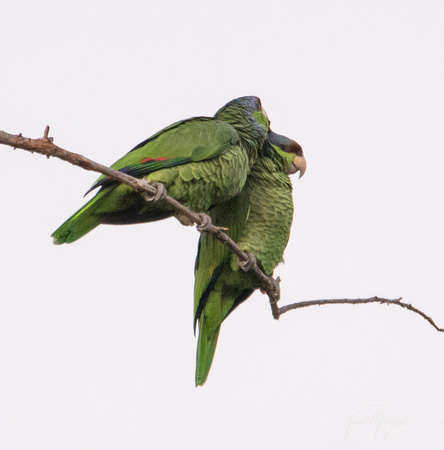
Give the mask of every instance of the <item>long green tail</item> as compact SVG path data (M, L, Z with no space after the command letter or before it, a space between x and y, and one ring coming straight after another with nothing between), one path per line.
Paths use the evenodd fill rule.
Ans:
M201 386L206 382L213 360L220 330L220 324L216 329L206 330L204 319L199 332L197 348L196 367L195 382L196 386ZM200 320L202 321L203 317Z
M97 195L93 198L61 225L52 235L54 244L72 243L82 237L100 224L100 219L98 215L94 214L94 208L90 208L97 200Z

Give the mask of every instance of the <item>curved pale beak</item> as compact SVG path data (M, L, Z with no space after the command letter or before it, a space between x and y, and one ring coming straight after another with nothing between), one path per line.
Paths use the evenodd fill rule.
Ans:
M307 164L304 156L295 156L290 167L288 171L288 174L293 174L299 171L299 179L303 176L306 171Z

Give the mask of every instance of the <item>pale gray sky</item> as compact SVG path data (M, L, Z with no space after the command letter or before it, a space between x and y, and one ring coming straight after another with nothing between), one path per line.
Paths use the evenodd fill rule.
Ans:
M282 277L282 304L307 299L380 296L403 297L444 325L443 229L444 103L444 4L440 1L164 1L160 2L60 1L7 1L2 2L0 130L39 138L48 124L56 144L109 165L138 143L173 121L197 115L211 115L226 102L241 95L259 95L276 132L293 137L304 147L309 169L302 180L294 179L295 218L284 264L275 272ZM433 449L442 447L444 416L444 338L420 317L393 306L333 306L289 312L276 323L272 318L266 297L257 292L224 323L210 376L204 388L194 389L195 340L192 329L193 269L198 233L171 220L153 224L122 227L100 227L71 246L53 246L49 235L84 202L82 196L97 176L65 163L1 146L0 151L1 263L0 338L0 448L5 449L145 449L149 448L240 449Z

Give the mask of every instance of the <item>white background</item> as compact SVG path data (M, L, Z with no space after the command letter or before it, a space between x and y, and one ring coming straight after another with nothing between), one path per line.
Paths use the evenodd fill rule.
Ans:
M176 1L3 1L1 15L0 130L39 138L48 124L56 144L109 165L138 143L173 121L197 115L211 115L226 102L241 95L259 95L276 132L292 137L303 146L309 166L305 177L294 181L295 216L285 264L275 271L282 279L282 303L321 298L402 297L444 325L443 215L444 117L444 5L442 1ZM150 448L239 449L442 449L444 444L444 337L419 316L400 308L376 305L314 307L287 313L279 322L273 321L266 297L257 292L224 323L214 363L206 386L194 388L195 339L192 330L193 266L198 235L195 229L182 227L173 219L153 224L121 227L101 226L74 245L53 246L49 235L84 202L82 196L97 176L57 160L2 146L0 188L0 449L146 449Z

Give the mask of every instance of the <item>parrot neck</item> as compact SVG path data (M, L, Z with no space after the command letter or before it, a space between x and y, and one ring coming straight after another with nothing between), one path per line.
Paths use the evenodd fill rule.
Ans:
M275 183L277 188L279 185L279 187L292 190L292 186L291 181L287 173L290 162L276 153L271 157L261 156L256 161L251 173L253 179L256 179L269 182L271 187Z
M257 149L262 148L266 135L266 131L255 119L250 113L238 108L226 108L217 112L215 117L219 120L223 120L233 126L239 135L242 145L246 146L250 157L250 162L253 163L257 156Z

